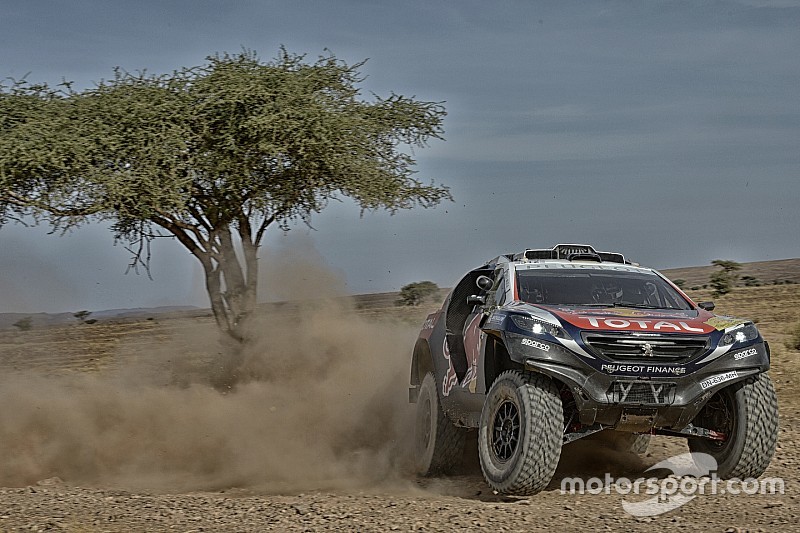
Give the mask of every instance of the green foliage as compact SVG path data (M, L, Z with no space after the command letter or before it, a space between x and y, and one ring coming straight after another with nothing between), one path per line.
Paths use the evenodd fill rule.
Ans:
M717 266L721 268L726 272L735 272L741 270L742 266L740 263L730 260L726 260L716 259L711 262L712 265Z
M439 289L438 285L430 281L422 281L420 282L414 282L406 285L401 288L399 299L396 301L396 305L403 306L417 306L438 293Z
M182 69L168 75L132 74L117 68L112 79L78 92L66 84L56 89L22 80L0 87L0 222L29 215L64 229L92 219L110 221L116 238L129 242L133 257L131 266L148 265L150 240L159 235L173 236L202 263L214 315L224 331L235 333L256 304L257 251L266 228L275 225L286 228L291 220L306 221L333 200L348 196L365 210L384 209L392 212L416 206L429 207L450 198L448 188L416 180L410 148L426 146L429 139L441 139L445 111L440 103L419 101L396 94L364 100L359 92L361 62L350 66L330 55L311 62L283 50L277 59L264 63L253 53L212 55L204 65Z
M732 291L735 286L738 279L738 272L741 268L741 264L737 262L729 260L722 260L718 259L712 261L711 264L719 267L722 269L712 273L709 280L715 297L719 297Z
M91 312L87 310L84 310L73 313L73 315L78 321L83 322L87 322L88 317L91 315Z
M156 222L160 218L197 224L196 210L209 222L236 222L238 216L256 213L283 221L317 212L338 195L353 197L364 209L386 208L392 211L418 204L430 206L449 196L445 188L425 185L412 178L412 156L398 149L401 145L424 146L428 138L440 138L444 110L439 103L418 101L394 94L368 103L358 98L359 64L349 66L330 55L312 63L284 51L277 60L264 64L252 53L212 56L206 65L183 69L165 77L128 73L117 69L114 78L82 92L56 90L20 81L0 92L0 179L4 188L15 193L9 200L25 196L23 206L44 209L46 215L91 215L116 221L120 236L140 232L139 222Z
M723 271L718 271L711 274L710 279L710 284L713 290L712 294L716 297L729 293L733 288L733 282L728 274Z
M762 285L762 282L757 278L753 276L746 275L741 277L741 281L743 282L746 287L757 287Z
M21 331L28 331L32 328L33 324L32 317L25 317L20 319L12 325L17 328Z
M686 287L687 281L684 279L676 279L671 281L679 288L681 289L685 289Z
M785 346L789 349L794 350L800 350L800 322L797 322L787 331L788 337L785 342Z

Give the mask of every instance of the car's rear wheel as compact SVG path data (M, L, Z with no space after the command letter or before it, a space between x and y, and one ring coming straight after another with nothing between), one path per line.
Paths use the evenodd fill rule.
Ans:
M549 377L529 372L507 371L499 375L489 390L481 415L478 440L480 463L484 476L491 487L499 493L522 495L536 494L545 488L553 477L561 452L563 429L563 413L561 400L557 388Z
M433 373L428 373L424 378L421 385L417 402L415 432L416 470L418 474L425 476L450 473L455 467L459 465L463 456L467 429L456 427L445 415L442 410Z
M689 440L689 447L692 452L700 452L710 454L717 462L717 474L721 479L744 478L756 478L763 474L770 462L775 450L778 434L778 413L777 400L773 384L767 374L760 374L722 389L710 398L693 422L697 426L707 428L723 434L727 438L723 441L694 438Z

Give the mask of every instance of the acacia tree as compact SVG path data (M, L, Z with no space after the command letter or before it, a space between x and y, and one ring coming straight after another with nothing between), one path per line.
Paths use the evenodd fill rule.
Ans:
M89 220L110 222L116 238L128 242L133 255L132 266L147 265L150 241L157 236L173 236L201 263L213 313L220 328L234 339L242 340L244 322L256 306L259 246L267 229L318 213L331 199L350 197L365 210L385 209L391 212L416 206L430 207L449 197L448 188L415 180L411 148L425 146L430 138L441 138L444 109L440 103L419 101L396 94L364 100L359 92L361 62L350 66L330 55L311 62L283 50L277 59L264 63L252 52L211 56L204 65L179 70L167 75L133 74L117 69L113 78L79 92L66 83L57 87L14 80L0 87L0 222L30 216L67 229Z
M401 289L399 297L395 304L402 306L415 306L419 305L428 298L438 293L439 288L436 283L429 281L423 281L419 282L415 282L404 285Z
M741 264L731 260L726 260L718 259L712 261L711 264L721 268L721 270L715 271L710 275L710 282L713 289L714 296L721 296L732 291L739 277L738 271L741 270Z

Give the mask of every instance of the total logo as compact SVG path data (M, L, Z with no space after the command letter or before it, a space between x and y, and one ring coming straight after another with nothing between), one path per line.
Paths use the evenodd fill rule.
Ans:
M703 333L707 330L691 326L684 321L649 320L643 319L600 318L588 316L580 316L579 318L588 321L591 326L595 328L628 329L634 328L634 329L658 331L669 331L699 333Z
M530 338L523 338L520 343L525 346L529 346L535 348L545 351L549 351L551 347L549 345Z

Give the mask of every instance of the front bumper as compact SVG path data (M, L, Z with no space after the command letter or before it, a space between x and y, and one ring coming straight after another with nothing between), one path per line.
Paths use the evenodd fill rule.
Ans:
M572 393L579 423L585 426L597 424L627 431L648 431L654 428L681 430L691 422L709 399L719 390L769 369L769 352L767 343L761 342L734 349L701 365L689 363L681 364L660 364L649 362L620 363L574 353L563 346L552 344L549 350L544 351L512 339L506 339L512 359L523 364L527 370L543 373L564 384Z

